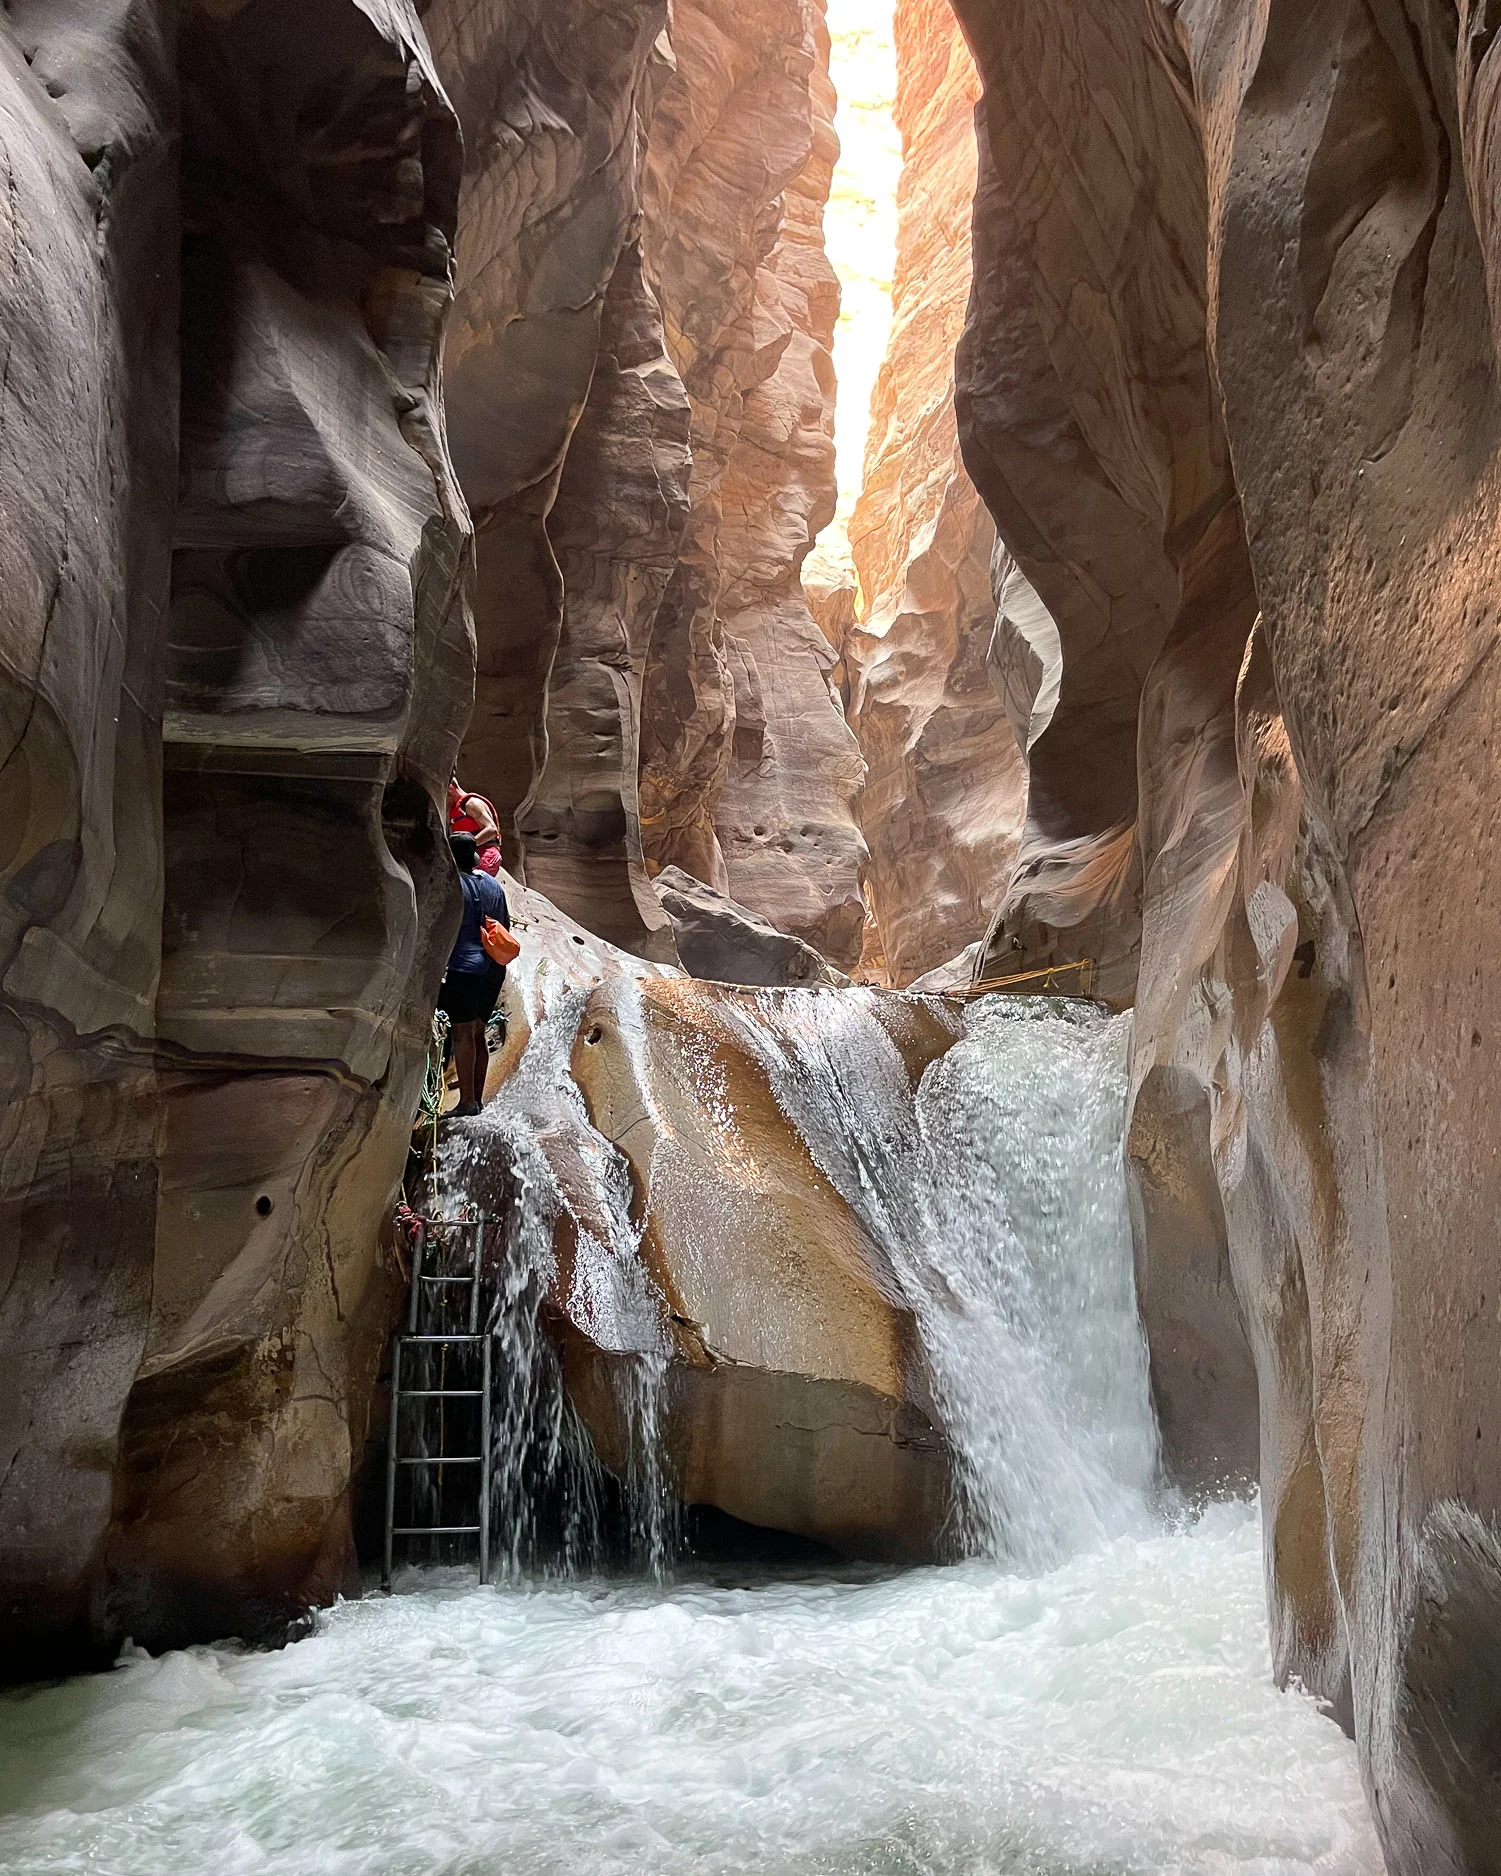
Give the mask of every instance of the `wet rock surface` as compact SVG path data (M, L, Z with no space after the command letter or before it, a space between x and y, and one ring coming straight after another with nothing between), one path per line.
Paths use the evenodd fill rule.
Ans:
M638 997L616 983L595 991L583 1013L571 1067L596 1129L624 1155L645 1213L641 1258L667 1305L672 1345L665 1444L683 1501L714 1506L747 1523L808 1537L857 1556L924 1559L940 1554L949 1499L948 1456L936 1419L916 1324L885 1254L817 1165L768 1085L764 1069L720 1010L737 993L683 979L643 983ZM621 1449L609 1394L588 1382L587 1371L573 1391L604 1453ZM955 1037L935 1025L928 1045L937 1053Z
M656 891L673 924L678 954L685 968L694 977L750 985L835 985L848 982L817 951L677 868L666 868L655 878Z

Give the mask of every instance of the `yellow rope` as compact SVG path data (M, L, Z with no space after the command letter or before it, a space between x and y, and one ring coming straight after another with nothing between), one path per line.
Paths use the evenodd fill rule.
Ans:
M1068 964L1045 967L1002 977L986 979L948 994L970 997L1033 983L1038 984L1041 993L1045 994L1055 988L1055 978L1078 974L1077 994L1087 998L1091 992L1095 963L1094 959L1083 959Z

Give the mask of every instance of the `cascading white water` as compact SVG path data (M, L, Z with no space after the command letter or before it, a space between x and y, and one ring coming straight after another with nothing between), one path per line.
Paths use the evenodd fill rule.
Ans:
M964 1037L927 1069L914 1095L905 1066L868 992L765 993L726 1014L748 1050L763 1062L779 1105L797 1127L814 1159L887 1256L918 1319L939 1410L959 1464L959 1545L1040 1569L1087 1545L1145 1526L1157 1449L1148 1389L1146 1351L1136 1309L1123 1163L1126 1019L1104 1019L1088 1005L989 999L967 1010Z

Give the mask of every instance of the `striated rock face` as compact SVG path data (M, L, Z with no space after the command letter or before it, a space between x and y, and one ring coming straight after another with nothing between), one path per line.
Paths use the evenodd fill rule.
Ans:
M970 231L976 169L973 117L979 81L947 0L900 0L895 12L898 82L896 113L903 139L892 335L876 386L863 489L849 531L859 582L860 623L841 636L849 686L848 715L869 770L857 808L870 852L863 877L891 983L904 986L981 938L1016 856L1025 798L1025 777L1016 739L986 667L996 614L990 564L995 528L960 460L954 412L953 360L970 288Z
M547 683L562 621L562 580L548 525L569 445L595 376L608 288L630 244L639 206L640 116L648 107L648 67L666 19L666 0L635 0L606 9L588 0L433 0L423 15L433 54L463 127L465 166L459 222L457 293L445 343L444 382L453 459L475 521L477 570L474 608L479 655L475 709L464 747L464 780L494 799L505 831L532 791L546 757ZM632 303L629 257L612 306L626 358L609 369L585 443L599 466L639 470L633 448L670 450L674 417L653 411L650 381L632 420L625 373L649 371L651 335ZM576 543L583 594L572 632L591 645L600 599L630 554L629 528L601 517ZM671 551L674 520L653 508L642 525L645 561ZM618 919L632 897L617 855L608 868ZM649 605L624 627L626 638L651 628ZM607 510L615 497L601 489L595 505ZM592 668L599 653L572 651ZM663 506L673 506L671 469Z
M0 555L0 971L0 1099L0 1342L7 1378L0 1400L0 1652L21 1673L85 1633L111 1507L121 1408L143 1352L150 1308L156 1197L157 1074L151 1044L161 944L162 843L154 812L161 785L161 691L176 468L176 308L153 301L153 275L177 247L178 189L168 144L177 106L166 26L122 5L98 8L92 24L59 9L12 9L0 25L0 122L10 183L0 307L7 361L0 436L7 514Z
M1501 1574L1489 1525L1501 1514L1501 1344L1492 1036L1501 1013L1483 958L1497 908L1489 850L1501 800L1492 740L1498 478L1493 143L1501 55L1480 9L1414 0L1347 0L1314 10L1216 0L1177 11L964 0L960 9L986 80L973 304L960 363L960 418L969 468L1055 628L1062 662L1057 704L1033 747L1023 862L992 937L992 954L1029 962L1092 955L1111 994L1135 1002L1133 1160L1142 1291L1167 1442L1189 1473L1234 1471L1259 1447L1276 1660L1335 1701L1354 1727L1390 1866L1402 1873L1493 1870L1501 1708L1483 1670L1501 1625Z
M650 131L644 231L649 270L664 310L668 346L693 406L692 511L678 564L659 615L647 675L641 780L644 845L652 869L675 863L846 965L858 958L863 917L858 878L861 844L850 805L861 776L859 754L829 683L836 658L811 617L798 580L804 555L835 507L830 346L838 308L838 286L821 247L821 223L835 152L827 34L818 0L774 0L750 10L729 0L685 0L673 10L672 40L677 70L661 99Z
M468 521L446 457L435 377L459 178L457 130L409 6L320 0L295 22L265 4L180 9L79 9L38 0L7 15L7 151L18 214L46 225L45 241L17 237L16 299L3 308L13 387L1 430L19 503L8 536L3 674L6 1111L0 1163L9 1265L0 1270L0 1345L22 1385L5 1397L0 1600L7 1669L57 1665L130 1632L153 1647L224 1632L269 1635L343 1581L353 1561L346 1501L391 1302L376 1239L396 1181L454 906L437 805L468 699L473 655L459 587Z
M547 689L547 761L521 817L520 831L530 883L560 905L574 907L603 938L645 956L672 958L671 927L648 878L642 851L637 796L642 687L653 626L687 519L689 405L664 349L660 312L643 276L638 241L622 253L606 295L598 354L586 407L571 440L549 532L564 580L563 621Z
M861 844L850 807L861 764L830 683L835 658L801 598L800 561L834 506L830 342L839 294L820 239L834 147L826 36L818 0L772 0L749 10L724 0L682 0L667 26L665 0L637 0L605 18L591 0L544 6L433 2L425 22L466 131L459 295L445 363L455 459L477 526L478 705L464 750L464 775L516 823L517 865L561 906L641 956L671 957L671 932L648 875L674 862L840 959L859 953Z

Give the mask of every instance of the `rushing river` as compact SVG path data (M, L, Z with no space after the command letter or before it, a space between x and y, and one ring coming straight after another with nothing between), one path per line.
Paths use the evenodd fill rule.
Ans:
M1246 1508L1223 1507L1190 1531L1117 1541L1032 1579L981 1562L895 1574L621 1586L559 1583L478 1591L456 1571L395 1597L342 1605L319 1619L317 1635L275 1655L203 1648L154 1660L132 1654L115 1671L0 1703L0 1869L34 1876L770 1876L995 1876L1121 1872L1352 1876L1380 1870L1347 1740L1309 1701L1270 1686L1257 1520Z
M664 1467L646 1450L632 1472L633 1577L590 1575L599 1480L535 1317L559 1207L573 1208L591 1328L634 1361L632 1422L649 1448L666 1361L661 1323L638 1256L623 1162L593 1128L565 1068L583 1004L577 992L537 1000L529 1058L448 1171L505 1150L516 1192L499 1330L503 1440L496 1515L507 1582L482 1590L462 1571L408 1571L395 1594L321 1614L312 1637L273 1655L220 1646L151 1659L130 1650L112 1673L0 1698L0 1870L25 1876L953 1876L1380 1871L1350 1745L1307 1698L1272 1688L1256 1512L1227 1504L1187 1521L1160 1500L1144 1344L1135 1308L1123 1170L1124 1026L1080 1009L982 1007L914 1090L865 993L748 997L728 1015L819 1167L884 1255L920 1327L935 1397L958 1457L955 1543L970 1559L941 1569L786 1571L670 1564ZM553 1179L535 1147L544 1105L573 1135L587 1206Z

